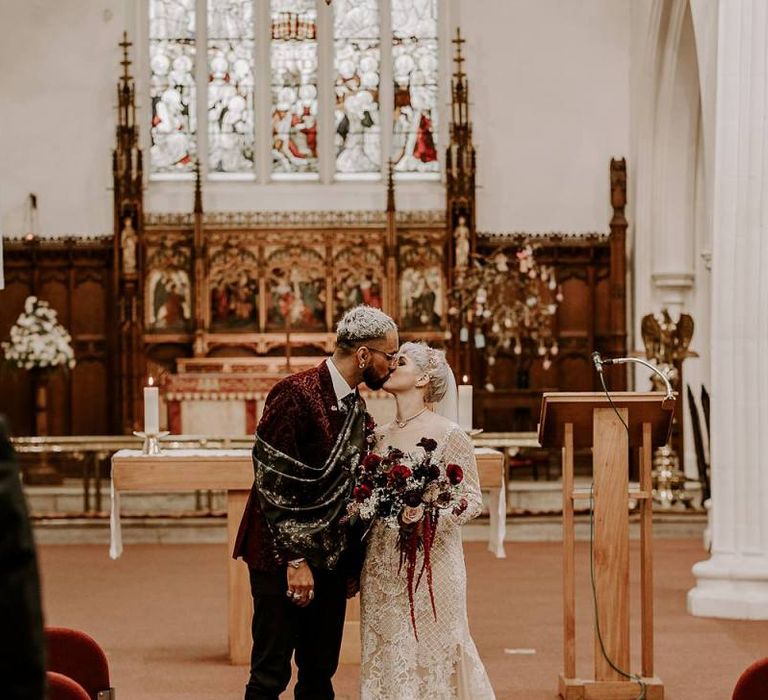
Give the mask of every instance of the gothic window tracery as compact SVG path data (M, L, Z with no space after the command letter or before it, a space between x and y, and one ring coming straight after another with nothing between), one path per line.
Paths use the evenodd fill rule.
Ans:
M149 0L149 59L151 111L151 176L163 178L190 177L198 152L210 177L245 179L363 180L380 178L387 154L394 159L396 175L405 178L439 177L438 140L438 0L334 0L330 8L318 0ZM197 113L206 115L203 128L197 129ZM318 25L319 8L328 13ZM382 79L388 87L382 105ZM197 54L205 51L205 59L199 62Z

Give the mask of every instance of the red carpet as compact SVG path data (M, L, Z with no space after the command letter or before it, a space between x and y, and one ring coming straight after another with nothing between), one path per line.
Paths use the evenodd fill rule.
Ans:
M80 628L100 641L110 660L113 683L121 700L217 700L241 698L248 669L230 666L226 659L225 547L214 545L128 545L120 561L109 560L106 546L67 545L39 547L47 624ZM553 700L562 661L560 544L545 543L508 543L508 559L496 561L480 542L465 544L469 576L469 611L472 632L500 700ZM693 618L685 612L685 594L694 584L690 565L706 557L699 540L657 540L656 545L656 673L665 683L668 700L728 700L741 670L768 652L768 622L744 622ZM579 671L587 675L591 668L591 609L585 557L577 561L579 616ZM336 676L337 698L357 698L358 666L346 666ZM535 655L509 655L504 649L535 649ZM636 588L633 592L633 616L638 612ZM579 545L580 556L586 557L586 545ZM632 638L637 651L639 637Z

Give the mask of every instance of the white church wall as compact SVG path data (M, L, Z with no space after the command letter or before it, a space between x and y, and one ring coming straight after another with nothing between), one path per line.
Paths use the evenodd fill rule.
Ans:
M627 154L629 143L629 0L586 0L576 3L551 0L440 0L446 41L459 25L467 39L467 68L472 84L473 114L479 154L479 225L484 230L588 231L606 230L608 218L608 163L610 156ZM70 0L62 4L40 0L4 0L0 5L0 61L13 68L0 75L3 109L0 139L3 166L0 176L0 231L9 236L28 232L27 204L29 192L38 195L38 235L95 235L111 231L111 156L115 123L115 88L121 55L117 45L125 28L135 41L142 0ZM206 210L291 209L382 209L384 204L385 183L328 184L204 183ZM189 211L192 203L192 182L150 182L146 194L147 211ZM398 186L398 208L428 209L444 207L444 190L439 183L403 183ZM140 60L137 70L140 108L146 113L148 100L141 91L146 85ZM445 41L446 66L453 47ZM147 47L139 36L138 51ZM147 128L141 130L146 144Z
M0 188L2 192L0 226L4 235L19 235L29 232L28 202L30 193L37 195L38 211L37 233L41 235L92 235L108 232L112 229L111 162L115 123L115 84L120 56L118 45L123 29L123 0L68 0L62 3L43 0L3 0L0 4L0 95L2 106L0 113Z
M630 64L630 0L581 0L575 3L558 0L461 0L458 23L466 37L474 130L479 165L478 222L481 231L606 231L609 219L609 158L629 155L630 137L629 84Z

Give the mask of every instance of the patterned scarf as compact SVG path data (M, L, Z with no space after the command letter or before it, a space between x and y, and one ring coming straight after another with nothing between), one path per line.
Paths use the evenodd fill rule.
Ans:
M307 465L273 448L256 435L254 458L256 491L270 531L278 548L303 555L311 564L326 569L334 569L347 546L348 537L347 528L339 522L346 513L346 508L354 483L354 470L365 450L365 425L366 415L363 402L357 399L348 412L341 431L325 464L318 468Z

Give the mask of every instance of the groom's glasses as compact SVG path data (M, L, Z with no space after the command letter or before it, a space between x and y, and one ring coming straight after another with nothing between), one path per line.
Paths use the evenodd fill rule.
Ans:
M386 358L389 365L391 365L396 362L398 355L399 350L389 353L370 347L364 346L369 352L376 353L382 355Z

